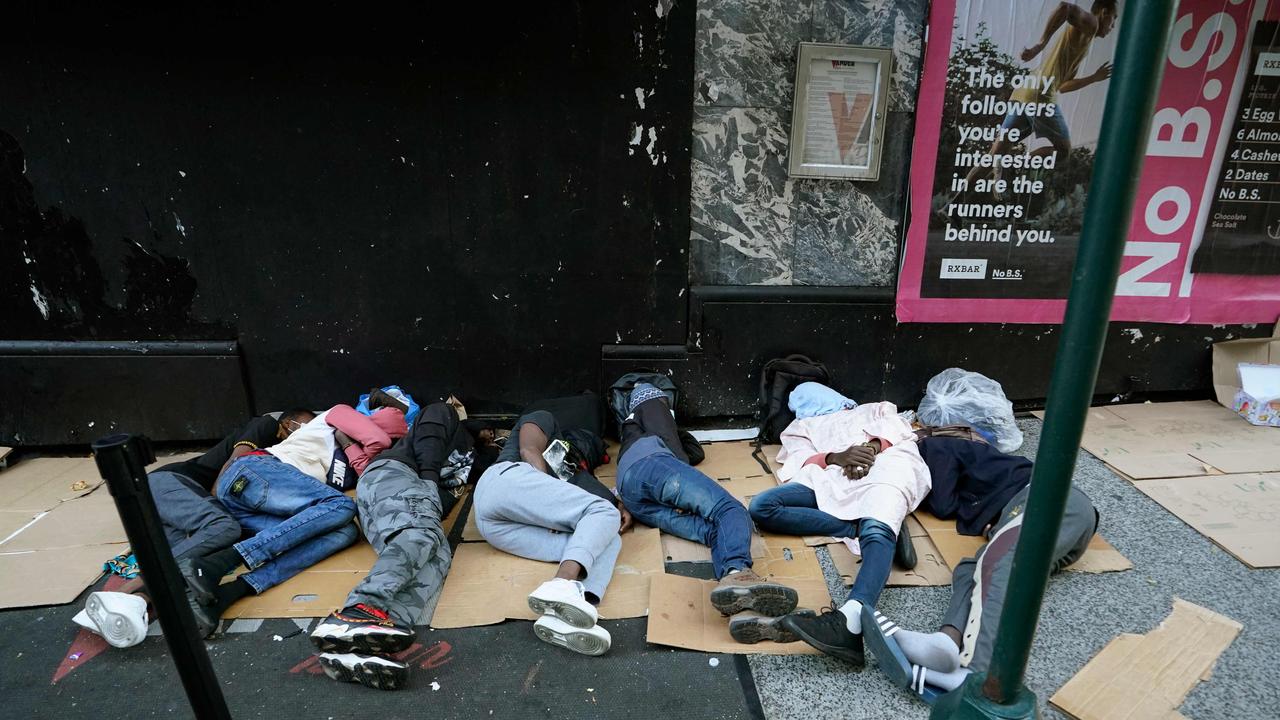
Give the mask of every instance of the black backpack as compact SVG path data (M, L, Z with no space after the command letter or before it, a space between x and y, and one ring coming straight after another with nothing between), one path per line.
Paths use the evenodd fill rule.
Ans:
M618 378L609 389L607 401L615 423L615 432L620 433L623 424L629 413L628 407L632 391L637 384L646 383L653 385L666 394L673 410L677 407L680 394L679 389L667 375L650 371L628 373Z
M760 382L758 415L760 419L760 428L756 446L778 443L780 435L796 417L788 405L789 395L794 388L802 383L811 381L831 385L831 376L826 366L803 355L795 354L769 361L763 366Z

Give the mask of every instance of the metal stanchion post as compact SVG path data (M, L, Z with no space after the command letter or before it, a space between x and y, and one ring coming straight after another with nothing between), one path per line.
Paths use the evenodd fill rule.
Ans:
M173 558L151 494L145 467L155 460L150 444L145 437L117 434L95 441L92 446L100 474L106 481L133 551L143 572L143 579L195 716L201 720L227 720L231 717L186 598L186 584Z

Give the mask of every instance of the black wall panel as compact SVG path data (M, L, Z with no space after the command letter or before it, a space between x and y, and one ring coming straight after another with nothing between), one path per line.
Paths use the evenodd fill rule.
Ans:
M12 24L0 56L0 310L5 320L0 340L238 340L258 409L333 403L375 383L399 382L426 396L453 390L480 409L598 385L599 347L606 343L682 343L685 337L694 3L679 3L660 17L649 0L498 5L422 3L353 4L243 10L192 4L56 3L38 6ZM631 145L636 126L644 128L644 142Z

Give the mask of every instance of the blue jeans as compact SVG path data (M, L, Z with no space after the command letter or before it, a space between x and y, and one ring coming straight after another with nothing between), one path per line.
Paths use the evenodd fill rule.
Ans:
M882 522L869 518L850 521L843 520L817 509L817 499L813 490L798 483L785 483L762 493L751 500L750 515L762 530L793 535L816 535L843 538L858 537L862 563L850 592L848 599L875 606L889 576L896 543L896 533Z
M750 505L750 515L761 530L790 535L811 535L850 538L857 536L858 525L856 521L842 520L818 509L816 495L811 488L795 482L789 482L774 487L754 497Z
M247 455L233 462L218 482L218 498L232 515L252 537L234 545L250 571L241 576L258 594L284 581L354 542L359 534L352 521L356 513L355 502L338 491L270 455Z
M711 547L713 567L716 577L723 577L730 569L746 569L752 566L750 547L752 528L746 508L714 480L673 456L670 452L662 451L640 459L618 478L618 492L625 506L636 520L682 538Z

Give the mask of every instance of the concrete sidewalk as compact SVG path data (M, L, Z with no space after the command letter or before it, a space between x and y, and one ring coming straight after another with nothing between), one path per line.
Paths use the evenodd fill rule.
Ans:
M1100 461L1082 450L1075 473L1075 483L1091 497L1101 514L1100 532L1135 565L1131 571L1104 574L1064 573L1051 579L1028 671L1027 684L1037 694L1045 717L1067 717L1048 706L1048 698L1118 633L1147 633L1169 614L1174 595L1243 622L1243 632L1221 657L1211 679L1195 688L1180 710L1185 717L1202 720L1230 717L1280 719L1280 682L1274 661L1280 639L1280 570L1251 570L1106 468ZM870 658L865 672L852 674L843 663L825 658L754 656L749 660L766 718L891 720L928 717L927 707L887 683ZM949 599L949 587L887 588L879 606L888 615L909 629L935 629ZM1018 453L1034 458L1042 423L1033 417L1018 420L1027 440ZM834 598L845 598L829 561L825 567Z

